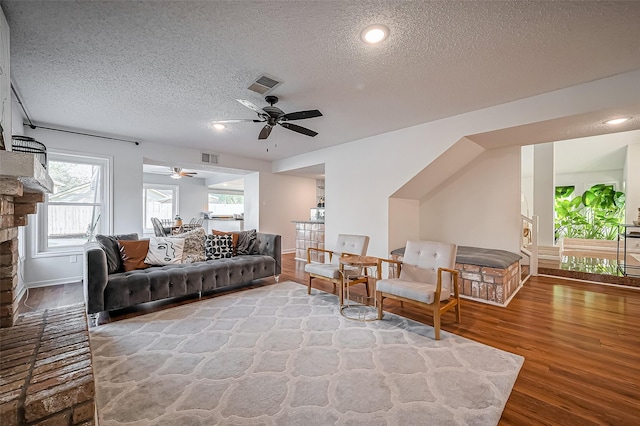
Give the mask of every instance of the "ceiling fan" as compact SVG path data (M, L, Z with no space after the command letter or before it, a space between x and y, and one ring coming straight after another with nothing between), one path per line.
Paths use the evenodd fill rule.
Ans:
M311 110L286 113L273 105L278 102L278 97L271 95L265 97L265 101L271 105L261 108L249 101L240 99L236 99L241 104L257 113L259 119L240 119L215 121L215 123L253 122L259 122L266 123L260 132L258 138L260 140L267 139L274 126L279 125L293 131L312 137L316 136L319 133L304 127L289 123L291 121L319 117L323 114L318 110Z
M174 167L169 168L171 169L170 177L174 179L179 179L183 177L192 177L198 173L194 172L187 172L182 170L182 168Z

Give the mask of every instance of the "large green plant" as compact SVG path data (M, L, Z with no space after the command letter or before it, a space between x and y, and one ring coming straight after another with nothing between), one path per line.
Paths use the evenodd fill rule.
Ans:
M625 196L623 192L615 191L612 185L599 184L593 186L582 194L571 198L575 188L571 186L557 187L555 193L555 234L556 240L563 237L592 239L611 240L616 238L618 231L618 225L623 221L625 206Z

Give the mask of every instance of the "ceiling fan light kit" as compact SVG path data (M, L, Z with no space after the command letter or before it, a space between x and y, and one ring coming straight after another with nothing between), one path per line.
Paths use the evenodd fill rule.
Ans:
M259 134L258 139L263 140L268 138L273 128L278 125L295 132L312 137L316 136L318 133L307 128L294 124L288 123L291 121L319 117L323 114L318 110L309 110L286 113L274 105L279 101L278 97L271 95L267 95L264 100L270 105L261 108L249 101L241 99L235 99L244 106L254 111L258 115L259 119L237 119L217 121L212 125L225 123L244 122L252 122L265 123Z

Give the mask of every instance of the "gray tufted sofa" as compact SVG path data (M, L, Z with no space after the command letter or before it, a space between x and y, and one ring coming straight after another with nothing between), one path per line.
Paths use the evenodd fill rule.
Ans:
M84 245L83 267L84 271L83 284L87 313L92 314L124 308L139 304L169 298L197 294L221 288L247 284L256 279L275 276L277 282L281 269L281 235L257 233L258 247L258 254L234 256L230 258L163 266L153 266L146 269L109 274L105 252L99 243L88 243Z

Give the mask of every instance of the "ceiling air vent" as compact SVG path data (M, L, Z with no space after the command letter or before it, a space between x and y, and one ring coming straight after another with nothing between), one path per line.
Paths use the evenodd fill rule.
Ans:
M218 157L216 154L206 153L201 153L201 161L204 163L214 164L218 164Z
M279 81L274 77L263 74L256 79L248 88L248 89L261 94L265 94L271 91L276 87L283 83Z

